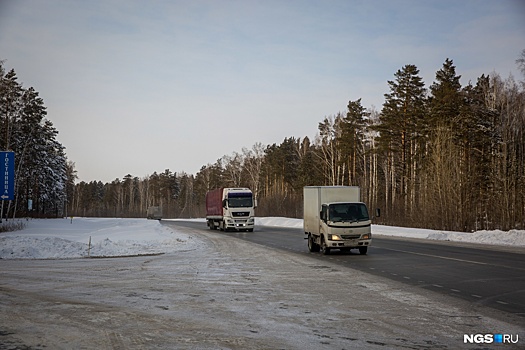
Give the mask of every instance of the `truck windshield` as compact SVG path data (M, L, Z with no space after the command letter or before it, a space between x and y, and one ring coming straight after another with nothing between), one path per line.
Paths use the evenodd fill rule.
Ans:
M228 205L230 208L245 207L251 207L253 206L252 195L251 193L245 193L247 194L240 193L236 193L234 194L229 194L228 197Z
M369 215L367 209L365 205L361 203L339 203L335 204L331 204L329 207L329 220L333 222L354 222L365 221L369 220Z

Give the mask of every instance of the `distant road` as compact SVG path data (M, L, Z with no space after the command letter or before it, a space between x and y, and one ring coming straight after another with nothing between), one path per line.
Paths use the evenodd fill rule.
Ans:
M513 314L522 319L525 326L525 250L490 246L472 245L461 243L385 237L375 236L366 256L361 256L356 249L349 253L342 253L335 251L326 256L316 253L309 253L302 229L261 226L257 226L254 232L226 232L214 231L218 234L234 237L276 249L284 250L297 254L307 255L321 263L326 260L330 262L426 289ZM209 231L205 223L189 221L162 221L163 224L188 227Z

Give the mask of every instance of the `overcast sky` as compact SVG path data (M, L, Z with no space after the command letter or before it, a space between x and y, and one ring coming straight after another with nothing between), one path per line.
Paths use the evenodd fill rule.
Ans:
M496 72L506 79L511 73L517 80L523 79L514 63L525 46L525 0L402 1L289 1L215 1L45 0L0 0L0 57L8 70L14 68L24 88L34 87L40 94L48 110L48 116L59 132L58 140L65 146L68 159L75 162L80 180L109 182L129 174L140 177L166 170L196 174L202 166L260 142L266 145L282 142L285 137L314 137L323 118L345 110L348 101L362 98L363 107L380 110L388 89L387 80L393 80L395 72L408 64L416 64L428 88L447 57L452 59L464 85L484 74Z

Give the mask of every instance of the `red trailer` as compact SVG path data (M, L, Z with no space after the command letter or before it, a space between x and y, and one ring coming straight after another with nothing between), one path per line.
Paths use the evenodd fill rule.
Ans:
M222 219L223 213L223 203L222 205L223 198L223 188L220 188L210 191L206 194L206 217L213 216L220 216Z

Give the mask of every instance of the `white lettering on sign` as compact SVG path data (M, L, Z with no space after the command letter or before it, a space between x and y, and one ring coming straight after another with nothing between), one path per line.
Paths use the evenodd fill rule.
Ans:
M4 182L3 187L0 183L0 198L2 201L7 199L11 200L13 199L14 179L14 152L1 152L4 156ZM2 177L1 170L0 171L0 177ZM0 167L2 166L0 162Z

